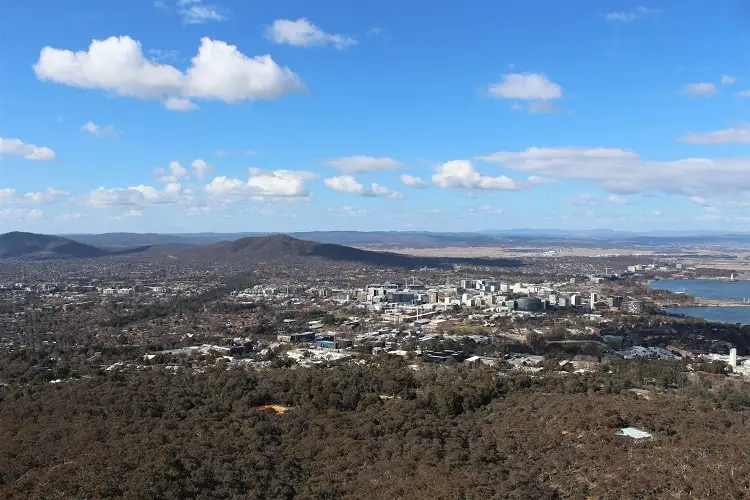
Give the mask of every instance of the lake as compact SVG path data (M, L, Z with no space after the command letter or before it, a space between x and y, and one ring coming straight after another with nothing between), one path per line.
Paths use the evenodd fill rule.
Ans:
M675 292L683 291L688 294L698 298L718 300L741 300L750 297L750 281L695 280L661 280L651 284L651 288L669 290ZM721 306L717 307L697 307L669 308L665 309L668 313L681 314L693 317L703 318L708 321L727 323L735 323L750 324L750 307L742 306Z
M740 301L744 298L750 297L750 280L745 281L709 280L660 280L651 284L651 288L669 290L675 292L684 291L688 294L698 298L720 300L736 300Z

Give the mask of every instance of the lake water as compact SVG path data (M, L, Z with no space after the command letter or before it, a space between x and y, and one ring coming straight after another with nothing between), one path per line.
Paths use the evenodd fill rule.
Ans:
M719 300L736 300L740 301L744 298L750 298L750 281L692 280L661 280L651 284L651 288L668 290L676 292L683 291L687 294L700 298ZM722 306L718 307L697 307L671 308L665 309L667 312L701 318L714 322L750 324L750 307L740 306Z

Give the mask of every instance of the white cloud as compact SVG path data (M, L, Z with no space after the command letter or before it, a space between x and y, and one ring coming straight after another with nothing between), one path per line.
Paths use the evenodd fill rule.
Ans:
M189 98L221 100L230 103L246 100L275 99L287 93L304 90L304 86L296 74L288 68L278 66L269 55L250 58L241 53L235 46L206 37L202 38L198 54L192 58L190 66L185 73L170 65L156 63L146 58L139 42L127 36L92 41L88 50L75 52L49 47L43 48L34 69L38 79L86 89L98 89L117 94L145 99L161 99L168 108L183 111L192 109Z
M87 51L72 52L68 50L44 47L34 68L37 78L80 88L101 89L122 95L146 98L160 98L166 94L177 93L184 87L183 74L173 66L155 63L144 57L139 42L127 36L92 41Z
M721 78L721 84L724 85L732 85L736 83L738 79L736 77L728 75L723 75Z
M380 185L376 183L372 183L370 190L373 196L378 197L385 197L393 199L403 199L404 197L402 193L393 190L384 186Z
M628 204L628 199L624 197L616 195L615 196L614 194L607 197L607 202L614 204L624 205Z
M375 183L372 183L370 188L359 183L354 177L347 175L324 179L324 184L331 189L339 192L361 196L370 197L385 197L393 199L401 199L404 197L401 193Z
M167 183L179 183L182 179L188 175L187 169L180 164L180 163L176 161L172 161L169 165L169 171L168 175L162 175L159 179L160 182ZM163 169L158 169L156 173L164 173Z
M735 93L740 97L744 97L742 98L750 97L750 90L746 90Z
M402 183L410 187L415 188L424 188L428 186L427 182L416 176L412 176L408 174L402 174L399 179Z
M31 210L21 209L2 209L0 212L0 220L30 221L31 220L39 219L43 217L43 211L36 209Z
M353 156L329 159L324 162L325 165L336 169L345 174L354 174L367 172L384 171L397 169L404 166L392 158L386 157L375 157L358 155Z
M212 210L210 206L204 205L197 205L188 207L184 214L190 217L200 217L208 215Z
M681 94L694 97L712 97L718 94L718 89L714 83L704 82L699 83L691 83L686 85L681 92Z
M346 175L347 176L340 176L329 178L324 180L324 184L331 189L340 192L364 196L368 196L368 191L366 187L358 182L354 177Z
M178 59L180 55L179 51L175 50L155 49L151 49L147 52L151 60L157 62L161 62L174 61Z
M4 155L15 156L22 157L26 159L44 161L52 160L56 157L54 151L47 147L41 147L31 144L27 144L17 138L13 138L7 139L0 137L0 157Z
M704 198L699 196L693 196L688 199L692 202L702 206L708 206L709 202Z
M202 159L195 159L191 164L192 167L197 178L201 180L210 173L214 170L212 166Z
M570 204L575 205L596 205L596 202L591 194L587 193L583 193L574 197L566 198L565 201Z
M658 16L662 11L659 9L643 7L637 7L629 11L616 11L607 13L604 15L605 19L609 21L626 23L634 21L641 18Z
M15 189L11 188L0 188L0 204L45 204L54 203L69 195L68 192L48 187L44 190L39 192L29 192L23 195L18 195Z
M177 0L177 12L180 16L185 24L202 24L211 21L222 21L227 18L220 7L216 5L209 5L203 4L202 0Z
M57 220L65 222L69 222L78 220L84 216L80 213L68 213L64 214L61 214L56 217L56 221Z
M140 185L123 188L108 188L101 187L90 191L85 201L86 204L95 208L106 209L124 206L159 204L173 204L190 202L193 194L191 190L183 187L180 183L170 182L161 191L152 186Z
M173 111L181 111L186 112L196 110L200 107L189 99L181 97L170 96L166 98L163 104L166 109Z
M635 13L627 12L611 12L606 14L605 13L605 18L610 21L626 22L630 22L636 19Z
M351 217L357 217L371 214L368 210L359 209L355 208L349 205L344 205L337 209L328 209L328 212L335 215Z
M220 99L231 103L244 100L265 99L275 99L287 93L304 90L304 86L296 74L289 69L278 66L269 55L250 58L239 52L238 47L203 37L198 55L192 59L192 65L186 74L187 83L183 92L188 97L211 99Z
M433 182L439 187L449 189L468 189L491 190L519 190L528 187L532 183L527 183L516 181L504 175L496 177L486 176L479 173L470 160L452 160L436 166L437 171L432 177Z
M544 74L538 73L514 73L504 75L501 82L494 83L489 85L488 90L491 96L498 98L526 100L549 100L561 98L563 94L561 86L548 79Z
M645 161L633 152L620 149L598 148L543 148L533 147L519 152L498 152L478 159L499 164L506 168L551 177L599 182L611 193L628 194L647 191L658 191L681 194L690 196L739 193L750 190L750 158L689 158L672 161Z
M204 188L208 195L218 201L225 202L237 202L246 200L259 201L266 201L266 199L284 199L292 201L309 201L310 194L305 182L316 177L313 173L302 171L278 170L271 172L263 172L254 170L247 181L223 176L216 177Z
M122 220L139 218L143 217L143 212L139 210L133 209L125 211L118 215L109 217L110 219L117 220Z
M117 132L113 125L102 126L95 123L91 121L87 121L82 127L81 130L88 133L92 134L100 138L115 137L117 134Z
M351 37L337 34L328 34L304 17L296 20L278 19L268 28L267 33L268 38L279 44L286 44L298 47L322 46L331 44L338 49L343 49L357 43L357 40Z
M486 205L476 207L469 207L469 214L497 215L501 215L505 213L503 209Z
M44 191L38 192L30 192L23 195L22 200L23 202L33 204L43 204L54 203L65 197L70 196L68 192L47 187Z
M735 127L703 133L690 133L679 139L680 141L695 144L719 144L742 143L750 143L750 124L741 124Z

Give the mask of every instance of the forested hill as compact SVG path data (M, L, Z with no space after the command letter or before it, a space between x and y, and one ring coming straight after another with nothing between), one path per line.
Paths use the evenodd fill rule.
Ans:
M299 239L283 234L275 235L243 238L235 241L223 242L205 246L185 248L174 254L182 258L228 262L248 262L311 263L315 261L342 262L354 262L368 265L409 268L424 267L438 267L456 263L505 267L520 266L520 261L512 259L477 259L417 257L389 252L380 252L364 250L342 245L321 243Z
M105 250L68 239L63 237L25 232L11 232L0 235L0 258L38 257L61 258L83 258L100 257L108 254Z
M138 247L115 250L103 249L59 236L16 231L3 234L0 234L0 258L60 259L96 258L100 257L120 255L145 251L149 247Z
M397 358L378 365L302 369L228 370L223 365L202 372L175 371L156 363L139 370L101 372L62 382L0 387L0 498L31 498L503 498L520 499L591 498L748 498L750 470L750 399L747 385L691 381L681 363L662 362L614 364L611 373L514 375L500 376L493 370L442 367L415 372ZM653 439L638 442L616 434L622 426L635 426L652 432ZM649 387L648 398L636 396L630 387ZM275 404L288 410L281 415L262 406Z

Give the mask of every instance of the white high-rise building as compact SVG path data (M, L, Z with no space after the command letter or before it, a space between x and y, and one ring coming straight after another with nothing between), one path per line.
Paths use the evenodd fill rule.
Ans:
M730 353L730 358L729 363L732 368L736 368L737 364L737 349L735 348L731 348Z

